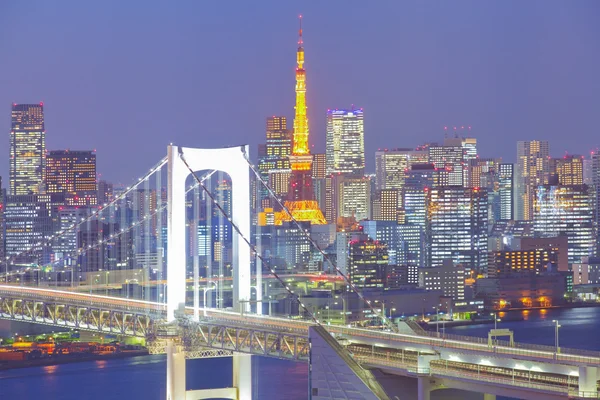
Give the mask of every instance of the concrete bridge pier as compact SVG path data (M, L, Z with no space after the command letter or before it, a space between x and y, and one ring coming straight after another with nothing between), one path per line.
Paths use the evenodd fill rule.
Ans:
M234 353L233 358L233 386L237 388L238 394L237 400L252 400L252 374L251 355L240 353Z
M592 392L597 393L598 367L587 366L579 366L579 392Z
M433 355L419 355L417 359L417 374L419 375L418 380L418 400L430 400L431 392L434 388L431 382L430 373L430 362L433 360L439 359L439 356Z
M430 400L432 388L431 387L430 378L427 376L420 376L422 377L418 377L418 400Z
M234 400L252 400L252 378L251 355L247 354L237 353L233 353L233 381L232 387L194 390L186 391L186 361L185 352L181 346L177 344L172 340L168 340L166 352L167 354L167 400L197 400L219 398Z
M174 343L173 340L168 340L166 349L167 357L167 400L186 400L186 364L185 353L182 347Z

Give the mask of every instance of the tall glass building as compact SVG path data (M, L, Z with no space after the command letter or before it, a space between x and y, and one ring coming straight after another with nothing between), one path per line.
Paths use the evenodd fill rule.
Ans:
M500 204L500 220L514 220L514 164L503 163L499 165L498 180L498 188Z
M365 163L364 146L364 134L363 113L362 109L341 110L337 109L327 111L326 150L326 174L341 173L347 173L360 176L364 174Z
M583 258L594 255L595 249L594 220L594 193L587 185L559 186L544 185L537 188L537 194L534 205L534 232L536 237L547 237L566 236L568 240L568 260L570 264L583 262Z
M547 141L517 141L517 161L515 173L515 219L520 220L532 220L536 188L541 185L545 185L549 184L550 170L549 145Z
M9 161L9 195L24 195L40 193L45 167L45 135L43 103L37 104L12 104Z
M482 271L487 267L488 229L488 199L486 190L475 188L451 187L441 187L428 190L427 223L427 233L429 244L429 256L430 266L437 266L442 265L444 260L450 259L456 264L462 264L468 274L471 270Z

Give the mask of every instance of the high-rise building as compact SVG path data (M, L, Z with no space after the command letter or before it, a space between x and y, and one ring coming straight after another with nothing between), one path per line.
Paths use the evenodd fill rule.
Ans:
M498 188L500 204L500 220L514 220L514 164L503 163L499 165L498 180Z
M383 243L370 239L365 234L359 240L351 240L348 247L348 277L355 287L360 289L371 288L383 288L385 281L385 275L388 262L388 253L387 246Z
M358 177L342 174L334 174L331 179L332 185L332 202L331 207L332 223L336 222L340 217L353 217L358 221L365 219L369 219L371 215L371 201L370 180L365 177Z
M577 155L568 155L560 158L551 159L551 174L554 178L556 184L561 185L584 185L583 176L584 166L583 162L584 162L583 156Z
M415 164L405 174L405 185L403 191L403 200L404 218L406 223L418 225L425 229L427 217L426 219L428 190L435 187L439 187L448 185L448 172L444 169L437 169L431 164Z
M482 175L487 174L498 171L498 167L501 162L501 159L489 158L477 158L469 160L466 178L464 184L465 187L479 187L483 186L481 180Z
M397 265L406 265L418 267L424 266L424 258L426 251L426 245L424 229L420 226L407 224L400 224L390 221L384 221L364 220L359 223L363 228L363 232L368 235L371 239L379 241L386 244L388 249L389 263Z
M398 148L400 149L386 150L388 149L377 151L375 154L376 174L375 178L376 186L376 190L391 189L397 189L400 191L404 188L405 172L410 169L414 164L428 163L428 152L421 150L406 149Z
M464 175L466 174L463 170L464 166L463 147L459 146L432 146L428 148L429 154L429 162L439 169L445 169L448 173L448 184L452 186L463 186L464 182Z
M483 271L487 265L488 210L486 190L474 188L450 187L441 187L428 190L427 223L427 234L429 242L429 253L430 266L440 266L446 259L450 259L456 264L462 264L468 273L472 270Z
M64 193L67 205L94 205L98 204L97 197L96 168L96 154L92 151L82 151L61 150L57 151L51 151L46 155L45 182L45 189L47 194Z
M476 138L462 137L456 135L453 137L446 137L444 141L444 146L449 147L461 147L463 150L463 157L461 166L463 174L463 183L465 186L468 179L470 161L477 159L477 142ZM465 129L462 126L461 129Z
M326 224L327 222L315 199L313 187L312 170L313 157L311 153L308 141L309 135L306 100L306 72L304 68L304 51L301 25L300 25L297 55L296 82L296 100L292 149L289 159L292 172L289 183L288 199L285 203L286 208L291 214L294 220L308 222L315 224ZM275 224L280 225L285 221L291 221L290 215L284 210L275 215Z
M535 197L536 187L549 184L550 169L549 146L547 141L519 141L517 144L517 162L515 174L515 196L514 200L515 210L515 219L520 220L533 220L533 208Z
M317 153L313 155L312 173L313 179L324 179L326 175L326 153Z
M259 146L259 153L258 170L261 177L274 191L278 196L287 196L290 172L289 155L291 154L292 138L292 133L287 127L287 119L283 116L273 116L266 119L266 143ZM262 200L269 197L266 188L259 182L257 186L259 201L262 205ZM280 184L282 180L285 180L285 186ZM271 203L266 206L273 206Z
M51 246L47 241L54 233L56 229L55 218L60 205L64 204L64 195L60 194L52 195L7 195L4 212L5 226L5 234L6 256L11 258L11 264L47 264L51 259Z
M99 180L97 186L98 200L98 204L106 204L110 202L114 199L113 190L113 184L103 180Z
M10 135L9 174L9 195L24 195L41 193L46 155L43 103L37 104L12 104L12 123Z
M536 237L544 238L562 236L566 236L568 240L568 260L570 264L583 262L584 257L594 256L595 250L594 209L593 191L586 185L570 186L556 186L546 185L538 187L534 207L534 230Z
M595 208L594 209L594 218L597 229L600 231L600 151L594 151L591 155L591 169L592 171L591 176ZM600 255L600 234L596 234L596 242L597 254Z
M372 203L372 219L376 221L397 221L398 217L398 190L394 189L384 189L378 191Z
M362 109L352 109L350 110L344 109L327 110L326 156L326 174L343 173L361 176L364 174L365 163L364 148L364 134L363 113Z
M118 224L112 223L106 224L99 221L95 220L90 222L86 228L78 232L78 245L81 250L78 257L78 264L81 272L108 271L130 269L133 267L133 259L131 239L131 232L127 231L119 235L112 235L112 233L120 230Z

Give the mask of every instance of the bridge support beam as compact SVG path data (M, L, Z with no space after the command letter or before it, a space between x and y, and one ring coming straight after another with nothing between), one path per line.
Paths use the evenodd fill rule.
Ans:
M592 392L597 393L598 367L585 366L581 366L579 369L579 392Z
M430 380L429 376L420 376L422 377L418 377L418 400L430 400L431 391L431 387Z
M167 342L167 347L166 351L167 355L167 400L186 400L186 364L185 353L182 347L175 344L170 338Z
M240 353L234 353L233 358L233 387L237 388L238 396L238 400L252 400L252 374L251 355Z

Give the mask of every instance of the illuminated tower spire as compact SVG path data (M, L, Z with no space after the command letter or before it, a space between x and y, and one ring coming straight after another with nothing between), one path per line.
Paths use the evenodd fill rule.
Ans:
M308 138L309 132L307 115L306 110L306 72L304 68L304 51L302 33L302 16L299 17L300 24L297 57L296 80L296 85L295 89L296 95L296 101L294 123L294 137L292 155L301 155L310 154L308 143Z
M327 223L314 197L312 177L312 164L313 160L308 143L309 130L308 125L306 101L306 72L304 68L304 52L302 32L302 16L300 16L300 24L297 54L296 83L295 91L296 98L292 152L289 158L291 170L290 184L288 192L288 200L284 203L296 221L308 221L314 224L323 224ZM283 210L275 216L276 224L280 224L284 221L289 221L291 217Z

